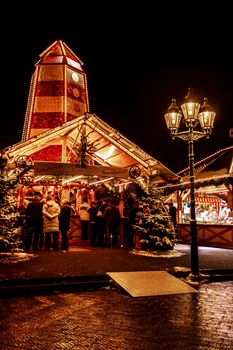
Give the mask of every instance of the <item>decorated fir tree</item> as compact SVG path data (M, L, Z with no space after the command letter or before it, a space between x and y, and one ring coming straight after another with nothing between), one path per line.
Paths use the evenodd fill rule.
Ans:
M135 224L131 226L133 226L134 232L140 236L140 242L141 250L150 251L165 251L173 249L177 240L176 238L176 234L172 219L167 210L164 204L157 194L152 190L144 191L136 185L139 189L139 193L136 189L137 194L136 195L139 202L138 208L136 213Z
M14 170L8 169L7 164L7 159L4 155L0 155L0 252L12 252L19 247L20 243L21 232L21 228L19 224L19 214L16 207L16 199L14 195L18 185L21 178L29 169L29 168L25 162L23 169L15 168Z

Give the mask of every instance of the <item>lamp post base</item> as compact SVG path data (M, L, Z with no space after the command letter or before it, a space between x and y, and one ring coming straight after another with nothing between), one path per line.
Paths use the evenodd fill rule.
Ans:
M193 274L191 271L185 279L186 282L190 284L198 284L205 283L209 282L209 276L205 274L200 273L196 274Z

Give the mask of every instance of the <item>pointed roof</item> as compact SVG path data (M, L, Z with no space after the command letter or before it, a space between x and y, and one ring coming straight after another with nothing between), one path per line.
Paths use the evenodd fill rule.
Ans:
M71 66L80 70L82 70L82 67L83 63L77 55L68 47L66 43L60 40L57 40L52 44L44 51L40 54L40 59L36 64L36 65L41 64L52 64L65 63Z
M57 40L40 55L40 60L36 63L36 67L31 80L24 124L23 128L22 141L47 130L53 128L88 111L89 107L88 92L86 75L82 67L83 63L63 41Z
M89 142L94 143L95 147L95 151L92 157L96 163L105 166L116 166L128 169L136 165L140 167L142 175L157 177L155 182L165 182L178 180L179 177L160 162L145 152L138 146L106 123L94 114L86 113L53 129L48 130L33 137L25 141L17 143L7 149L8 156L12 162L19 156L24 155L30 156L32 160L36 153L58 141L62 145L65 139L66 144L69 149L71 154L80 142L81 130L82 125L86 124L86 132ZM71 157L67 162L68 164L71 160Z

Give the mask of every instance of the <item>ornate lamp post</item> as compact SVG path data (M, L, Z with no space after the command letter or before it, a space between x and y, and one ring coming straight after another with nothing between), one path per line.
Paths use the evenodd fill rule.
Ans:
M213 110L209 104L207 98L204 98L204 102L202 106L197 102L197 100L193 94L193 90L189 88L188 94L185 98L185 102L181 105L181 109L176 103L176 99L172 99L172 102L165 115L164 115L167 127L170 131L171 135L174 140L177 137L185 141L188 141L189 173L190 189L190 223L191 245L191 274L194 276L199 275L198 249L197 236L197 230L195 208L195 197L194 190L195 186L194 165L194 141L195 141L203 137L209 138L212 131L213 126L216 113ZM183 117L187 130L178 132L179 127ZM198 125L201 131L195 130Z

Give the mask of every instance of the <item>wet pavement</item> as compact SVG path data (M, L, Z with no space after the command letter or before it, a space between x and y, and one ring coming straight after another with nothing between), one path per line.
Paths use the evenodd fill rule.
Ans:
M6 258L0 256L0 282L3 281L21 279L27 280L37 278L61 278L69 276L97 276L104 275L108 272L139 271L183 269L190 270L190 246L186 245L178 244L171 253L175 255L168 255L164 254L153 257L133 254L133 251L126 248L113 249L109 248L88 248L76 247L66 253L58 252L49 252L43 251L33 254L27 254L22 258L12 256ZM204 247L199 247L199 261L200 271L210 270L215 271L222 270L229 271L233 271L233 249L227 249Z
M197 285L198 293L134 298L126 294L121 290L110 287L95 291L68 293L59 293L59 290L54 290L54 293L25 297L0 299L1 314L0 319L0 350L56 350L60 349L79 350L87 349L92 350L177 350L201 350L229 350L233 348L233 281Z
M134 251L124 248L115 249L107 248L73 247L66 253L60 252L52 252L40 251L34 254L18 253L20 254L8 255L0 254L0 297L4 297L17 296L53 290L55 286L59 287L63 292L69 292L70 290L95 289L112 284L107 272L156 271L166 271L180 278L184 278L189 282L187 277L191 271L190 266L190 245L177 244L173 251L156 253L152 258L150 253ZM203 246L199 248L199 262L201 277L203 274L202 282L207 282L228 281L233 280L233 250L229 249L212 248Z
M0 257L0 350L44 350L65 349L74 350L78 349L99 350L147 350L174 349L229 350L233 348L233 250L216 248L199 247L199 263L201 272L208 272L216 277L219 273L220 281L213 283L213 278L206 283L197 283L192 286L197 289L198 293L179 294L134 298L105 280L107 272L152 271L164 270L169 272L190 271L190 247L186 245L176 245L173 255L153 257L138 255L127 249L114 249L100 248L92 249L77 247L66 253L58 252L39 252L35 254ZM27 285L38 283L39 289L33 294L29 285L29 293L20 293L21 284ZM69 288L63 288L66 283ZM20 289L17 283L21 283Z

